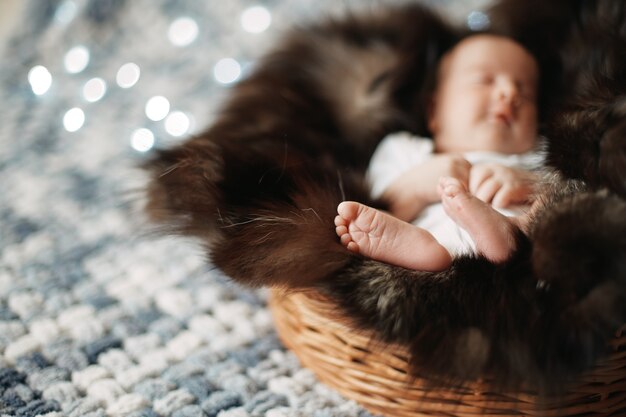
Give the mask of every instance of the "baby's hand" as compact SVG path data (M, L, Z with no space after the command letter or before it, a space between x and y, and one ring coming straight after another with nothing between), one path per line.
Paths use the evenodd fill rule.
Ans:
M439 178L443 177L451 177L460 181L463 186L468 187L469 183L471 164L460 155L448 154L439 154L434 156L423 164L415 168L415 179L414 183L418 193L429 203L441 201L438 191Z
M434 156L426 162L415 167L401 176L388 187L383 196L390 204L390 210L393 215L405 221L411 221L428 205L440 201L438 190L439 177L455 177L467 188L471 164L460 156L456 155L441 154Z
M537 180L536 175L530 172L497 164L480 164L472 166L469 175L469 189L471 193L484 202L490 203L495 207L503 208L511 205L529 202L533 191L533 185Z

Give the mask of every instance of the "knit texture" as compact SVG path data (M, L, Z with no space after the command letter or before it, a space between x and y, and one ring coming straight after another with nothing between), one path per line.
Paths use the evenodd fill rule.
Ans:
M216 80L216 65L223 57L236 59L244 77L256 60L291 23L306 21L346 7L335 0L259 1L271 14L271 26L262 33L249 33L240 25L242 13L254 4L248 1L96 0L57 1L27 0L0 59L0 416L121 416L230 417L265 416L366 417L370 413L321 384L278 341L266 303L266 292L239 288L206 262L197 243L153 234L142 210L146 174L136 167L150 154L150 148L166 147L202 130L212 122L231 84ZM165 96L170 102L169 114L183 114L187 119L149 120L145 105L152 96ZM189 16L197 24L197 37L189 41L193 28L178 28L185 45L175 46L169 38L174 21ZM126 89L117 84L118 69L130 61L141 69L137 83ZM46 67L53 80L43 95L33 94L37 80L28 78L30 69L39 65ZM83 97L85 83L96 76L107 85L105 95L91 103ZM85 67L76 73L68 72L66 67L85 65L65 55L79 45L90 53ZM437 2L460 16L478 2L463 2L464 10L453 8L455 1ZM85 122L65 115L72 107L81 109ZM145 141L147 133L147 128L154 136L154 146Z

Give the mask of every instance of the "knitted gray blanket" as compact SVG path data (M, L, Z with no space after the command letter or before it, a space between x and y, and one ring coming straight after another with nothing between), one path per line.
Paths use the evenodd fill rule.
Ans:
M0 412L4 416L206 416L235 417L258 416L368 417L369 413L318 382L278 341L265 301L265 292L239 288L205 262L196 243L153 235L142 211L142 191L147 178L136 166L154 149L176 143L210 124L230 86L252 69L255 61L289 25L347 7L332 0L191 1L151 0L24 0L17 25L3 44L0 66ZM460 18L483 2L438 1L438 5Z

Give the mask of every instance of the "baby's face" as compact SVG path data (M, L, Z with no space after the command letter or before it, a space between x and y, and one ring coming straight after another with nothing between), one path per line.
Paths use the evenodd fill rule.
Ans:
M429 127L434 136L437 152L491 151L505 153L523 153L533 148L537 135L537 97L538 67L534 58L520 45L506 38L489 35L477 35L464 40L443 58L440 70L440 81L435 93L429 117Z

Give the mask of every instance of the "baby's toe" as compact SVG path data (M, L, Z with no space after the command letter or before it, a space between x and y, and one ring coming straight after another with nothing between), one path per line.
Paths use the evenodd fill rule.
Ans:
M335 215L334 222L335 226L340 227L340 226L344 226L348 223L347 222L342 216L338 215L336 217Z
M337 210L340 217L344 219L344 221L349 221L355 219L358 215L360 204L352 201L344 201L338 205Z
M344 235L348 234L348 229L347 227L343 225L340 225L335 228L336 234L340 237Z
M351 251L352 252L358 253L359 251L358 245L355 242L351 241L346 245L347 249Z
M344 234L340 236L340 238L341 243L345 246L349 246L351 244L349 243L354 243L352 240L351 236L347 233Z

